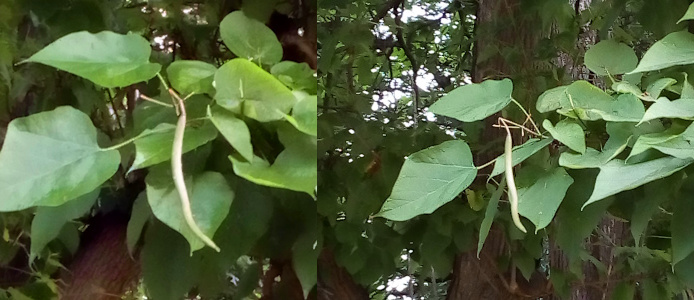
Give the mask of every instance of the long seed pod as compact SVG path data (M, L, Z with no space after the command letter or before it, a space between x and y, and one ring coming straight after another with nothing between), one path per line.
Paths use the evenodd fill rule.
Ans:
M518 211L518 195L513 173L512 152L512 136L509 129L507 124L504 123L507 133L505 144L505 175L507 183L509 200L511 207L511 211L512 219L517 228L523 232L527 234L527 231L521 222L520 217Z
M174 183L180 198L184 218L187 224L194 234L202 240L205 244L219 252L220 252L220 248L207 236L202 231L196 223L193 217L190 201L184 179L182 165L182 156L183 140L186 123L186 113L183 100L171 89L169 91L173 98L177 101L178 105L179 116L175 133L172 151L172 170Z

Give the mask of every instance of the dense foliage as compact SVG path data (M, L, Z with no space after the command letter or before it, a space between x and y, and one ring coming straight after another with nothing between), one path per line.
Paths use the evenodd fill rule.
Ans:
M497 296L464 299L550 298L559 299L690 299L694 285L694 242L691 227L694 148L691 144L694 115L694 88L689 80L694 62L694 35L687 30L694 8L689 1L594 0L590 1L386 1L356 2L329 0L319 2L319 184L318 211L323 221L324 246L357 284L374 299L395 299L399 297L463 299L461 280L485 287ZM405 279L405 289L394 290L389 283Z
M9 1L0 2L0 121L3 133L0 137L0 216L3 226L3 238L0 242L0 299L111 299L125 295L130 298L179 299L184 297L304 299L316 285L316 260L320 249L315 217L316 159L316 116L315 47L315 2L297 1Z

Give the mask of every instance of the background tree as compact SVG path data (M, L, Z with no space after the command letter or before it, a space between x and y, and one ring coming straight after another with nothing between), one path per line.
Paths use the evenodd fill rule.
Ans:
M305 299L314 287L319 245L315 213L316 87L314 73L316 65L316 1L100 1L96 0L54 1L9 0L0 2L0 216L4 235L0 245L0 299L143 299L265 299ZM193 218L185 218L185 197L189 199Z
M688 103L690 59L674 60L693 39L686 31L690 1L461 1L393 1L367 2L322 1L319 6L319 213L322 218L325 246L319 262L319 294L339 299L398 299L402 298L453 299L634 299L690 298L692 284L689 263L692 254L684 228L692 148L683 143L691 114L660 111L671 103ZM513 161L519 193L519 209L525 234L512 221L506 187L503 156L506 135L499 117L512 123Z

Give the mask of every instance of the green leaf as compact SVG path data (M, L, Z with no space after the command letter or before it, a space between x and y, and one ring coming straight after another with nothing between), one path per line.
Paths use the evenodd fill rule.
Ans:
M272 66L270 72L288 87L294 90L300 90L312 95L315 95L317 91L317 81L315 75L315 71L313 71L307 63L298 63L291 61L283 61Z
M621 94L615 99L597 87L586 81L581 80L573 83L567 87L560 87L549 90L543 93L538 99L536 106L539 112L547 112L556 109L558 113L573 118L579 118L583 120L598 120L602 119L606 121L621 122L638 122L644 115L644 108L643 104L636 96L629 94Z
M600 167L600 172L597 177L594 189L590 198L582 207L623 191L632 189L655 180L666 177L682 169L692 163L694 159L680 159L672 157L665 157L641 163L629 165L622 160L615 159Z
M477 253L477 257L479 258L480 253L491 228L493 222L496 214L498 210L498 203L503 193L506 186L506 181L505 176L499 185L492 195L485 211L485 215L480 227L478 242Z
M512 160L513 166L518 165L531 156L544 148L554 140L551 138L546 139L531 139L527 141L523 144L518 146L513 147L512 152ZM490 175L490 178L496 176L505 172L505 153L496 158L492 172Z
M94 190L114 174L120 164L120 153L116 150L104 150L98 147L96 129L87 115L71 107L63 106L51 111L34 114L30 116L13 120L8 126L4 144L0 153L0 195L5 195L3 201L0 201L0 211L16 211L35 206L58 206Z
M680 18L677 22L678 24L683 21L688 20L693 20L694 18L694 3L692 4L690 4L690 5L685 13L682 18Z
M684 31L680 31L671 33L655 43L646 52L636 68L629 73L645 72L664 69L665 68L678 65L686 65L694 63L694 34Z
M277 79L256 65L245 59L237 58L227 62L215 73L215 84L217 92L215 96L216 102L221 106L231 111L238 111L251 118L264 122L283 119L297 101L291 91Z
M142 137L135 140L136 152L135 160L128 172L157 164L171 159L172 149L176 126L171 124L163 123L152 129L145 129L141 135ZM189 126L186 127L183 140L183 153L193 150L205 144L217 137L217 131L211 122L204 122L201 126L197 127Z
M183 60L179 61L175 61L167 67L167 74L172 87L176 89L181 95L198 94L205 93L213 95L215 91L212 84L217 70L215 66L201 61L191 60Z
M557 123L554 127L551 122L547 119L543 121L543 127L551 134L553 138L561 142L571 149L582 154L585 153L586 148L585 141L585 135L580 125L565 119Z
M203 233L209 237L213 237L216 231L229 212L229 208L235 195L221 173L209 172L187 176L185 181L194 218ZM155 217L184 236L189 243L191 253L204 247L204 243L194 234L185 221L182 211L181 201L172 179L170 166L161 165L151 169L146 179L147 189L147 200Z
M631 282L620 282L615 286L611 300L631 300L635 299L635 284Z
M200 258L192 257L189 252L185 240L174 231L170 229L158 222L153 222L148 228L146 233L144 246L142 252L142 270L143 282L147 289L147 294L151 299L172 300L178 300L184 297L194 285L199 273Z
M511 101L511 94L513 90L513 85L511 79L504 79L499 81L495 80L486 80L478 84L474 83L460 86L442 97L428 108L433 113L454 118L464 122L471 122L483 119L499 111L508 105Z
M645 95L643 93L637 86L629 82L626 81L614 82L611 87L616 93L631 94L642 100L652 102L656 99Z
M638 59L633 49L627 45L611 40L605 40L599 42L588 49L585 53L584 62L587 68L596 74L604 76L609 74L614 75L627 73L635 68L638 62Z
M694 99L680 99L671 101L666 98L662 97L657 99L655 103L650 106L643 116L639 123L641 123L660 118L678 118L688 120L694 119Z
M147 196L146 191L142 191L136 199L133 205L129 221L127 225L126 238L126 243L129 253L133 255L136 246L141 236L143 230L152 215L152 212L147 200Z
M304 298L306 298L317 282L317 269L318 257L322 248L322 241L317 234L316 229L320 227L316 225L313 230L304 233L298 237L292 248L292 263L297 276L301 284L304 295Z
M655 149L668 155L682 159L694 158L694 146L690 143L694 142L694 126L690 125L682 132L681 128L677 128L677 126L673 126L667 130L662 132L640 135L633 147L627 161L631 158L650 149Z
M285 116L289 123L302 132L313 136L317 136L317 96L315 95L309 96L307 95L302 97L296 97L300 100L294 105L291 116Z
M669 87L673 85L678 82L674 79L670 78L660 78L652 83L647 87L646 91L650 97L650 98L655 99L659 98L662 91Z
M464 141L456 140L451 140L415 153L407 158L396 181L391 194L386 200L377 216L397 221L404 221L421 214L429 214L444 204L449 202L471 184L477 174L477 170L473 163L469 146Z
M32 261L38 256L48 243L58 237L63 226L71 220L79 218L89 211L99 196L100 188L96 190L56 207L38 207L31 225L31 234L30 261Z
M217 106L208 106L208 115L211 121L230 144L239 152L242 157L248 161L252 161L253 157L253 148L251 142L251 138L249 130L245 122L239 119L232 113Z
M241 161L232 156L229 157L233 164L234 173L254 183L267 186L288 189L307 193L310 195L314 195L316 187L317 173L317 156L316 149L317 145L316 137L306 135L287 125L278 128L278 134L281 142L286 147L277 157L272 165L267 161L260 157L255 156L251 162Z
M678 194L674 202L673 212L671 224L672 242L672 266L676 266L681 261L694 252L694 237L691 231L694 225L694 218L692 218L692 212L694 212L694 201L692 201L691 194L694 190L692 187L693 182L692 177L688 177L682 185L682 189Z
M122 87L151 79L162 69L159 64L149 62L151 47L149 42L141 36L136 34L123 35L108 31L93 34L86 31L82 31L66 35L50 44L23 62L38 62L80 76L106 88Z
M544 228L551 222L569 187L574 181L564 168L558 167L550 171L544 172L539 175L535 172L525 176L533 176L535 179L529 187L518 187L518 210L519 214L529 219L536 227L535 233ZM521 182L522 178L519 178L524 174L521 170L518 181Z
M645 190L645 195L636 199L635 198L634 207L638 209L633 210L630 221L630 229L636 246L641 246L641 238L645 231L653 215L660 211L660 205L667 200L673 199L672 198L673 193L677 191L676 187L681 186L682 176L673 175L653 182L644 186Z
M220 36L225 44L236 56L253 60L258 61L259 63L271 65L279 62L282 58L282 46L272 30L259 21L246 16L243 11L234 11L225 17L220 24Z

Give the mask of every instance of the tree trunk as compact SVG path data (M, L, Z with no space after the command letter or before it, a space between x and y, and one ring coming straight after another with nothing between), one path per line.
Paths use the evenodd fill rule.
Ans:
M369 295L365 289L354 281L349 273L343 268L338 265L331 250L325 247L319 257L318 264L318 290L317 292L319 300L354 300L369 299Z

